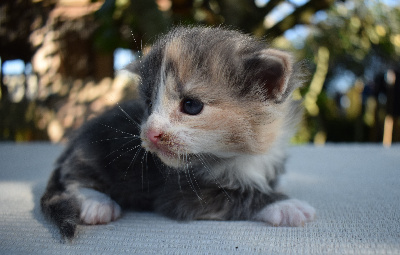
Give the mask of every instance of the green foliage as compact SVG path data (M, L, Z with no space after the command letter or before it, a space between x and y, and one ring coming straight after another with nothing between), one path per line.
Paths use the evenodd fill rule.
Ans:
M317 117L307 117L308 125L318 123L315 127L320 130L309 136L315 137L315 133L325 132L327 141L370 141L367 134L371 132L378 132L383 123L378 119L363 123L363 115L374 116L375 112L367 112L362 105L362 98L363 88L374 79L376 75L384 72L391 68L399 68L400 54L400 4L396 7L386 5L380 1L354 1L337 2L325 13L326 17L310 26L311 32L307 39L303 50L306 57L317 66L318 62L316 57L321 47L325 47L330 53L329 65L324 84L324 90L318 98L317 104L320 111ZM338 77L343 77L349 73L353 75L358 85L347 91L341 91L334 88ZM348 106L341 105L341 99L349 100ZM332 91L328 97L325 91ZM379 137L379 134L375 134L370 137Z
M102 51L111 52L120 47L125 48L131 48L137 50L141 50L142 42L150 43L161 33L165 32L171 23L166 14L160 11L154 1L144 0L106 0L100 9L94 14L99 23L99 27L96 32L95 37L95 46Z
M331 74L335 73L335 68L343 68L351 71L358 77L363 76L365 71L376 70L377 65L379 65L378 59L388 65L392 65L396 63L400 60L400 44L393 43L395 38L400 34L400 8L396 8L390 7L378 1L347 1L344 3L336 3L327 13L327 18L313 26L313 30L312 34L307 41L308 53L314 55L320 45L328 48L332 56L330 66Z

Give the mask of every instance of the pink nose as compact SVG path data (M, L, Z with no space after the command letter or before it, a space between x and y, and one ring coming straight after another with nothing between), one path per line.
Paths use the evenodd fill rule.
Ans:
M153 144L157 144L158 143L162 136L162 132L157 130L151 129L147 132L147 137Z

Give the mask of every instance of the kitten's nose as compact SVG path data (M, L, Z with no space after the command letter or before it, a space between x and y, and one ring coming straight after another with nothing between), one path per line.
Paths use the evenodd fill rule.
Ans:
M159 130L150 129L147 133L147 137L153 144L157 144L161 138L162 136L162 132L158 131Z

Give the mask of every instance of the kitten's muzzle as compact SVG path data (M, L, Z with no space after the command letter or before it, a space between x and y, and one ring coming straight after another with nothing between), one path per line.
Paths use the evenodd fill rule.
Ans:
M158 130L159 129L151 128L143 133L142 134L142 146L148 151L156 154L160 158L162 162L171 167L177 168L181 167L183 163L181 154L182 146L178 141L176 137L172 135Z
M173 149L179 147L179 143L178 145L175 141L174 143L174 138L167 134L163 132L156 129L151 129L146 132L145 136L148 143L149 150L154 152L163 154L166 156L173 157L177 157L177 153L175 153Z
M165 140L164 135L162 132L152 129L147 132L146 136L150 142L156 145L161 141Z

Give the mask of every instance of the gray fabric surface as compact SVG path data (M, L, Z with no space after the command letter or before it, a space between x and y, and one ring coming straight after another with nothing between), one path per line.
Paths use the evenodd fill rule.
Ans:
M241 221L231 222L201 221L180 223L152 213L125 212L121 219L111 224L98 226L79 226L77 238L71 243L62 243L57 229L45 220L40 211L38 203L52 168L52 163L61 151L63 146L44 143L22 144L0 143L0 254L181 254L400 254L400 144L388 149L378 145L353 145L349 144L329 145L323 147L303 146L290 148L290 156L287 166L287 173L284 178L283 189L293 197L307 201L317 209L317 220L300 228L272 227L262 223Z

